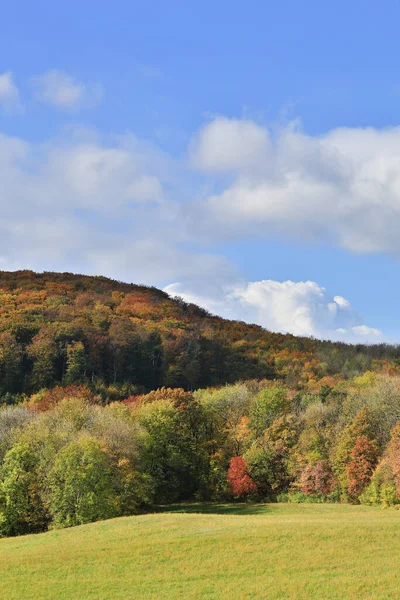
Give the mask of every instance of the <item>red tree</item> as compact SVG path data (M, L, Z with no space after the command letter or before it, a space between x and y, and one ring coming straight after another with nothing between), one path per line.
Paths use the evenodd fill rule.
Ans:
M347 466L348 490L350 495L356 498L360 495L365 487L369 482L377 462L377 448L376 443L365 436L359 436L351 453L351 459Z
M330 493L332 491L334 484L332 473L329 467L325 461L321 460L314 465L311 464L307 465L301 474L300 481L301 486L300 491L304 494L313 496L319 494L325 495Z
M387 451L387 457L386 459L390 466L393 476L394 481L396 488L396 493L398 498L400 499L400 423L398 423L392 431L391 434L391 439Z
M249 474L246 463L243 457L238 456L231 459L229 469L228 468L227 480L231 491L234 496L241 497L245 496L256 491L256 485Z

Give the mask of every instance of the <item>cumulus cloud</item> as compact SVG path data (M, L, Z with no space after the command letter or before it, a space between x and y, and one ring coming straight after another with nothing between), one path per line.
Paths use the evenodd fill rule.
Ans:
M170 284L163 289L172 296L179 296L190 302L200 305L213 313L232 319L259 324L269 330L298 335L349 341L380 342L383 334L377 329L365 325L347 300L340 296L331 297L323 287L312 281L301 282L264 280L255 282L247 282L230 286L224 290L218 290L217 294L207 296L178 283Z
M269 135L266 130L249 120L236 120L219 117L200 129L191 142L189 150L191 162L196 167L210 173L229 172L237 172L255 173L259 170L266 170L270 156L270 146Z
M231 277L234 270L224 258L202 250L191 250L184 246L192 234L187 230L176 199L182 186L179 165L156 148L132 135L104 139L92 132L76 131L67 138L49 140L43 144L32 143L0 134L0 266L4 269L30 268L37 270L65 270L107 275L114 278L141 283L161 285L176 278L205 279L211 284L213 277L220 279Z
M7 200L4 208L13 211L22 209L25 214L31 210L37 214L46 209L50 212L62 210L85 209L92 209L96 212L103 211L114 212L135 203L159 203L163 201L163 185L157 172L157 163L152 164L152 157L142 151L138 140L131 135L129 143L123 140L113 140L109 143L103 142L99 137L87 136L83 136L51 140L44 144L32 144L0 134L0 170L4 195Z
M204 126L193 139L190 150L191 162L208 176L213 172L215 186L219 191L210 194L205 202L205 213L221 235L281 235L310 240L325 240L355 252L384 252L400 256L400 237L398 233L400 222L400 127L380 130L374 129L341 128L333 130L322 136L307 136L296 123L273 134L255 123L232 119L218 118ZM231 173L230 181L225 181L227 172ZM218 181L218 175L223 176L223 181Z
M220 117L208 123L196 134L189 147L190 164L170 157L152 145L131 134L117 137L104 137L92 131L74 130L42 143L34 143L0 134L0 266L5 269L25 268L99 273L120 279L163 286L173 281L166 289L173 295L180 295L225 317L259 323L270 330L352 341L379 341L383 338L378 330L364 323L347 300L340 295L332 296L316 282L269 281L243 282L234 265L212 250L225 237L230 236L238 243L247 237L279 235L291 239L324 239L356 252L384 251L400 256L400 238L397 234L400 218L400 128L385 130L337 129L319 137L308 136L295 125L275 133L248 120L232 120Z
M12 72L5 72L2 74L0 74L0 107L5 113L10 114L18 114L23 112L23 107L20 98L19 92L13 80Z
M72 111L93 107L100 103L103 96L103 87L98 83L90 83L86 84L75 79L64 71L56 69L51 69L40 75L32 78L32 84L34 88L36 99L40 101L54 106L60 109Z

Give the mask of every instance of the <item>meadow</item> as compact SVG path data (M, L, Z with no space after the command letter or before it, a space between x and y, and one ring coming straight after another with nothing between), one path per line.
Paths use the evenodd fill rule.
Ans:
M156 513L113 519L67 529L0 540L0 597L9 600L95 600L230 599L250 600L305 599L375 599L398 599L400 595L398 568L400 557L400 513L393 508L385 510L376 507L330 504L194 505L172 505Z

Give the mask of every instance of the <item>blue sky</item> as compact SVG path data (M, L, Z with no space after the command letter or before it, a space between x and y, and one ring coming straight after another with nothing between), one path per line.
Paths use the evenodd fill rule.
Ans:
M69 270L104 274L120 279L157 285L201 304L225 316L258 322L271 329L355 341L400 340L397 316L400 297L398 226L400 222L400 186L395 175L400 161L399 103L400 99L398 2L367 3L355 0L324 3L317 1L182 2L30 2L17 0L2 7L0 26L0 201L2 209L0 267Z

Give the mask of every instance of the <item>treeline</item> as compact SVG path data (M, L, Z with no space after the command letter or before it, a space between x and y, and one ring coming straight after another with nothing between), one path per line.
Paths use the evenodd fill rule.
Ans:
M279 379L294 389L309 387L326 377L334 376L349 379L368 370L399 371L400 349L385 345L355 346L271 333L258 326L221 319L196 306L174 298L155 288L126 284L99 277L51 273L36 274L30 271L14 272L0 272L0 402L9 404L18 403L33 393L59 385L89 385L94 392L102 392L104 402L163 387L180 387L186 390L222 385L245 379Z
M369 372L350 381L338 383L334 388L324 384L316 393L294 391L278 382L254 381L193 392L164 388L103 406L99 404L101 399L84 386L59 388L34 395L21 406L3 406L0 413L0 535L14 535L42 531L50 527L66 527L121 515L130 515L157 504L192 500L225 501L229 500L343 502L395 505L400 503L400 378Z

